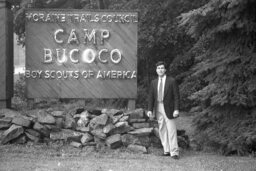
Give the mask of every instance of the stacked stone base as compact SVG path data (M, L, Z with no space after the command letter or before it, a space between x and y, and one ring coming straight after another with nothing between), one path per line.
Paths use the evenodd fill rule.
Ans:
M159 137L157 122L149 120L145 115L145 111L142 109L138 109L130 111L123 111L115 109L87 109L83 107L75 107L75 108L65 111L49 109L41 110L33 110L21 113L8 109L0 109L0 136L1 144L16 143L23 144L29 141L40 143L45 143L51 141L64 141L72 146L79 148L82 148L86 146L94 146L98 147L102 146L106 146L112 149L116 149L124 146L133 151L146 153L149 146L157 147L161 147L161 143ZM189 140L184 130L178 130L178 139L179 147L184 148L189 148Z

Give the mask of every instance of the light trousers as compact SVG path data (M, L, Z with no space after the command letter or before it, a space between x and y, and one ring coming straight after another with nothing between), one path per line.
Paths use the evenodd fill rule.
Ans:
M159 128L159 134L160 138L164 151L164 153L169 153L172 155L170 156L179 155L179 151L177 137L177 131L176 126L175 119L168 119L165 112L163 103L158 103L156 115L157 117Z

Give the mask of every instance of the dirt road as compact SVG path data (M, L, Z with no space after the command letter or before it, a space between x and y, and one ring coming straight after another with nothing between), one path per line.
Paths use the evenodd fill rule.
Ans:
M60 147L58 146L42 144L36 145L10 145L0 146L0 170L5 171L68 171L72 170L77 171L168 171L172 170L185 171L210 171L214 170L219 171L237 171L256 171L256 159L248 157L226 157L214 154L210 154L187 151L183 151L181 154L181 159L177 161L169 157L163 157L159 155L163 152L158 148L150 148L149 154L141 154L128 151L124 148L114 150L106 149L97 150L93 147L89 147L81 149L77 149L66 145Z

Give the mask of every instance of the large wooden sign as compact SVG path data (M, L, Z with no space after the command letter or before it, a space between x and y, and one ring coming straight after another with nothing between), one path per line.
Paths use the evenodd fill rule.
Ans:
M45 9L41 10L35 9L30 9L26 11L26 69L25 73L28 98L50 97L51 98L136 98L137 92L137 34L138 14L134 12L88 11L80 10L59 10Z

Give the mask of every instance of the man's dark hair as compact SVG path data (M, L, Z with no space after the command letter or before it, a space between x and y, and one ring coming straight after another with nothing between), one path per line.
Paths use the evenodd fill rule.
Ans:
M166 67L166 63L163 61L159 61L156 63L156 67L161 66L159 65L164 65L165 69Z

